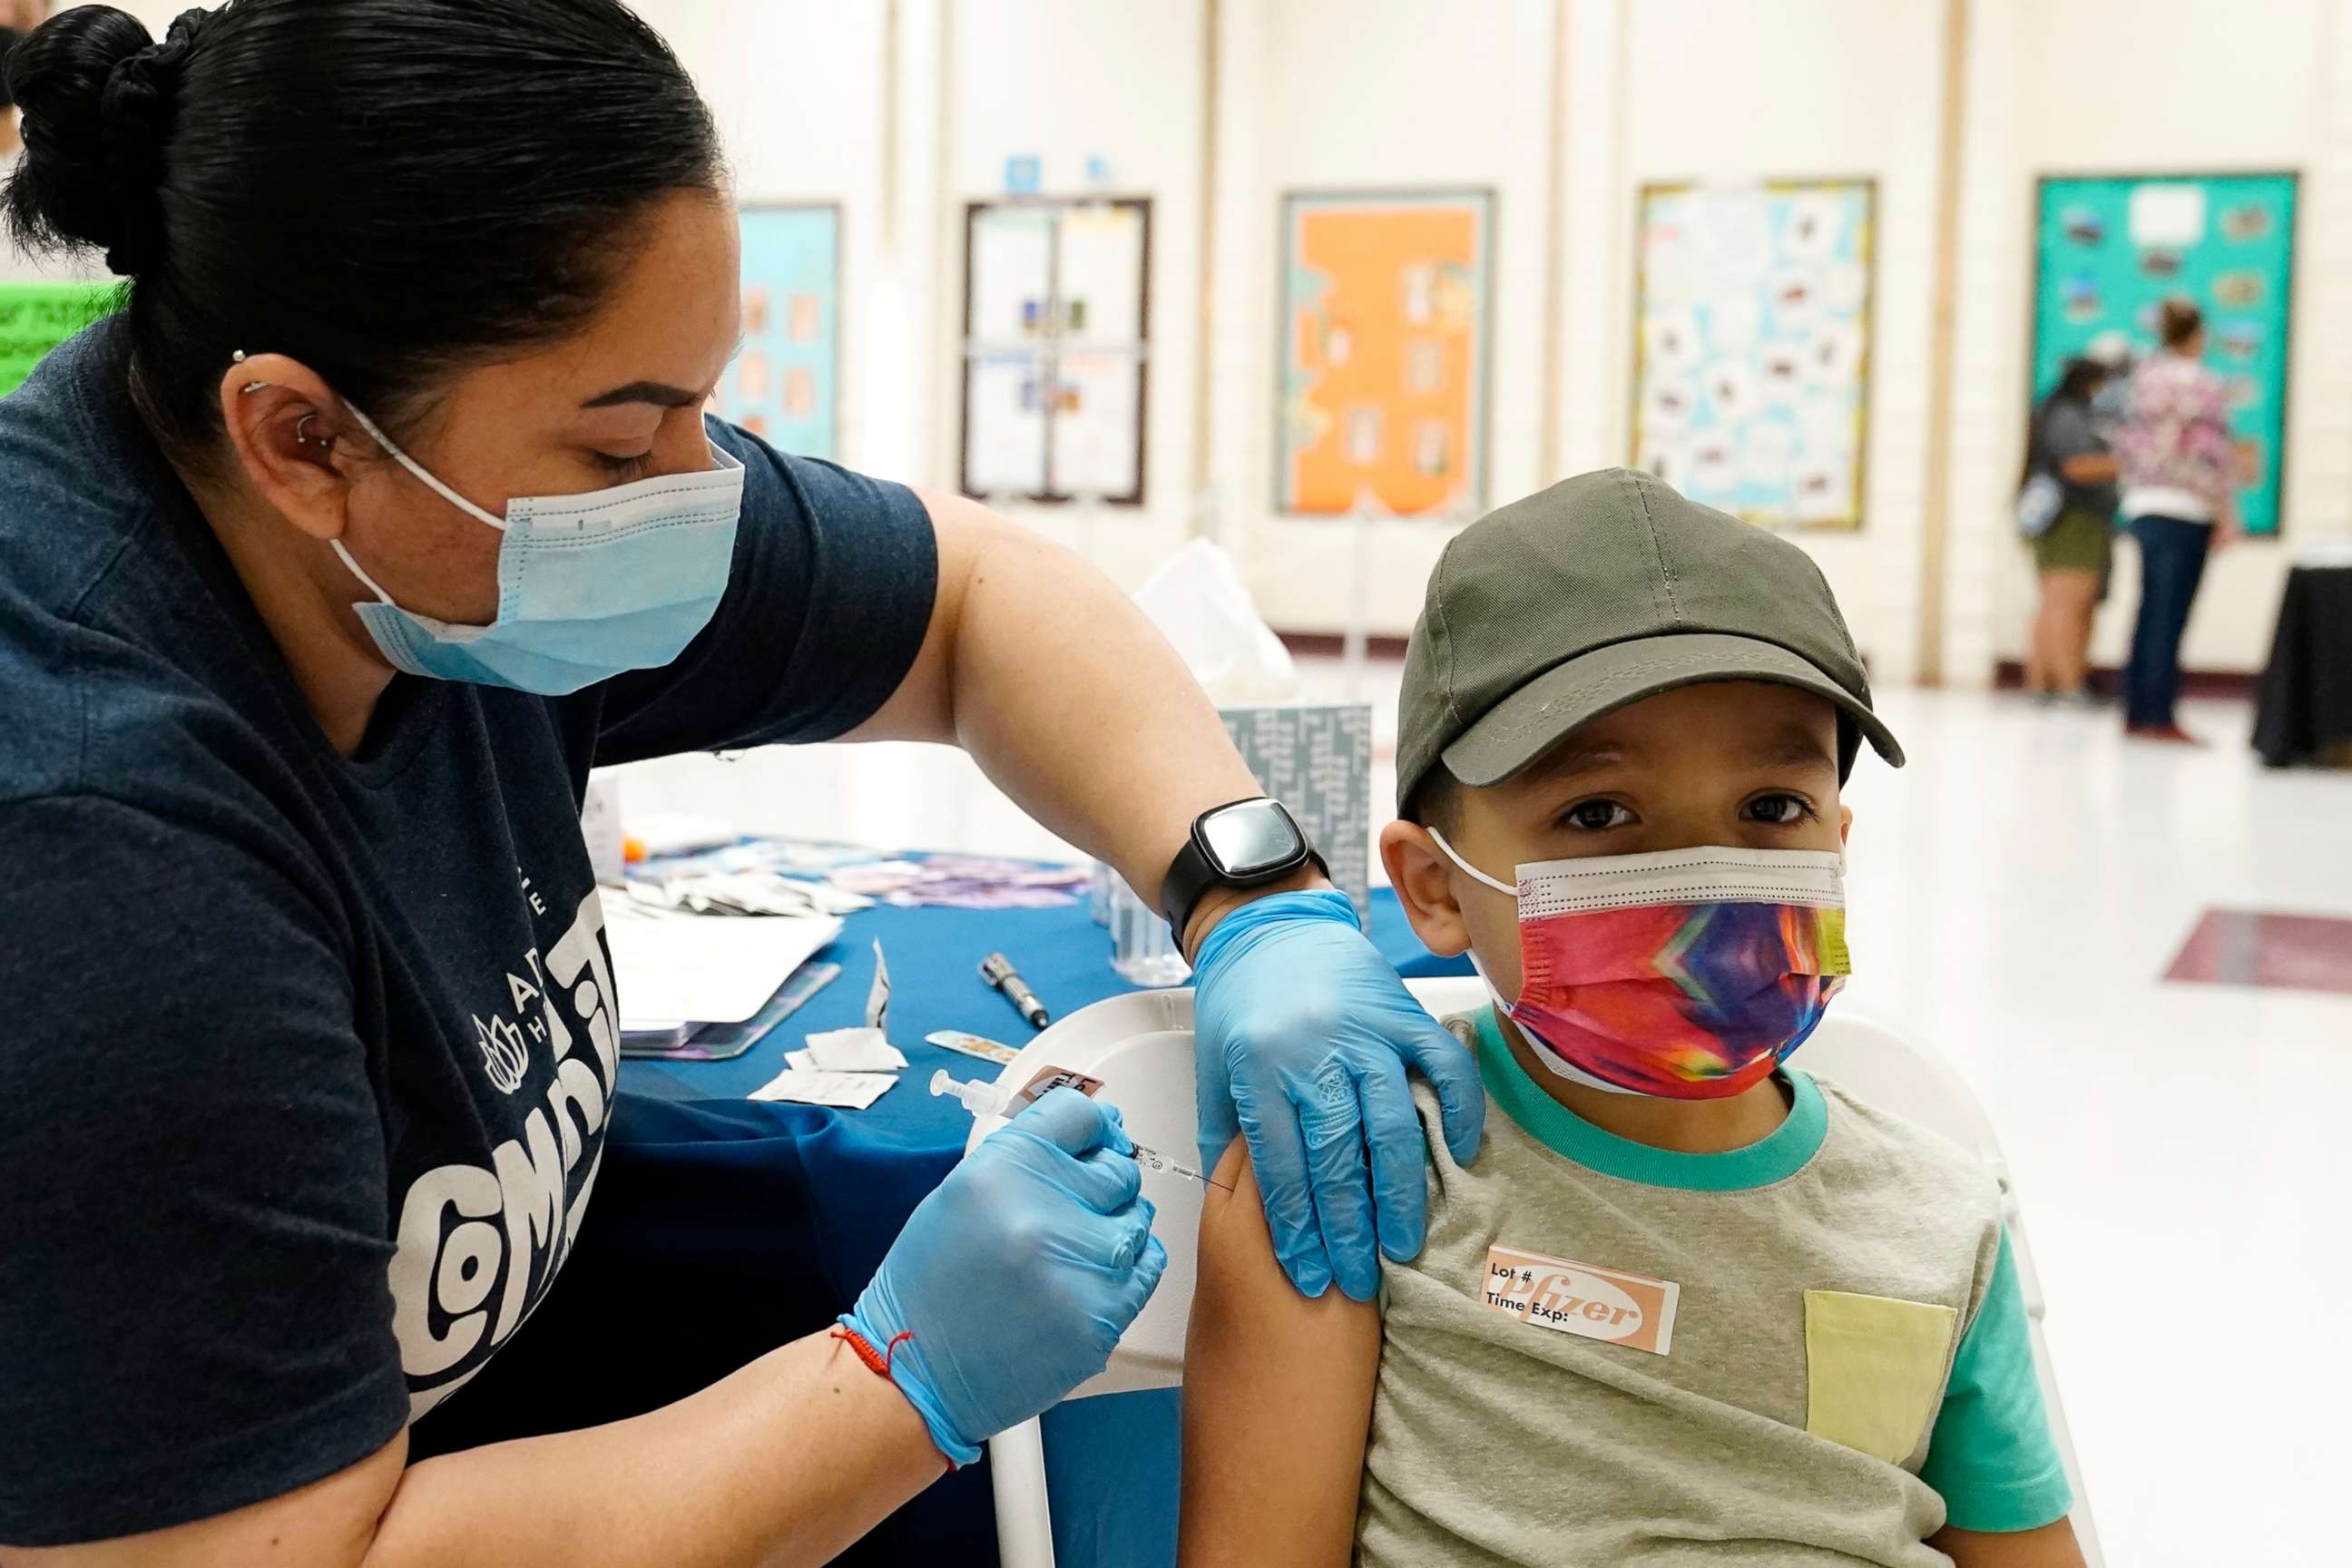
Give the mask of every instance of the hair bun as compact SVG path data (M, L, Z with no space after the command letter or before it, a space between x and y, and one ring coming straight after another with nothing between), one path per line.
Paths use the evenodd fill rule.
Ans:
M114 273L135 276L157 255L163 237L159 195L163 153L179 68L205 12L190 10L176 20L160 47L136 17L111 6L92 5L64 11L35 30L8 55L8 86L22 112L25 153L5 196L8 225L19 247L30 250L100 248Z

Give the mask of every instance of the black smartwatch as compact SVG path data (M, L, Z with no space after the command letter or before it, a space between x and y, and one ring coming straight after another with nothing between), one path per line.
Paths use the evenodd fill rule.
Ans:
M1218 806L1195 818L1186 843L1164 875L1160 907L1180 942L1202 898L1215 887L1250 889L1283 879L1311 864L1328 875L1328 868L1286 807L1274 798L1259 797Z

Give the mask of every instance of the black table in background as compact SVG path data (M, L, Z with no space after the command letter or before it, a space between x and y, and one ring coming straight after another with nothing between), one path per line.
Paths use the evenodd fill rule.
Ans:
M2291 569L2284 591L2273 650L2260 685L2253 740L2257 753L2271 766L2345 759L2352 750L2352 564L2299 565Z

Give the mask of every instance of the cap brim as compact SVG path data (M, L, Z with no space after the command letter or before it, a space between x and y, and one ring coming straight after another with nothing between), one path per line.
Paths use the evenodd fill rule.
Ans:
M1461 784L1478 789L1501 782L1537 761L1574 729L1612 710L1655 694L1690 685L1747 679L1785 685L1819 695L1852 717L1878 754L1892 766L1902 767L1905 754L1890 731L1867 707L1805 658L1774 644L1734 635L1693 633L1646 637L1599 648L1548 670L1499 701L1441 752L1444 766Z

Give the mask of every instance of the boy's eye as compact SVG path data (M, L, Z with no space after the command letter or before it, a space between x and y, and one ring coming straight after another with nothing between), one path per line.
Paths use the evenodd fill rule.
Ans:
M1597 798L1578 803L1570 807L1561 819L1565 825L1585 832L1602 832L1632 823L1635 819L1627 808L1614 801Z
M1814 814L1810 805L1800 796L1790 794L1769 794L1754 798L1747 805L1746 813L1750 820L1773 826L1794 826L1811 819Z

